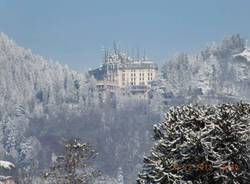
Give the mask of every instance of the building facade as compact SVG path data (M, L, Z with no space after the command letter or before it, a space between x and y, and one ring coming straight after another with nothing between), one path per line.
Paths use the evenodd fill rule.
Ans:
M121 89L125 90L126 89L133 93L142 93L146 91L150 86L152 81L156 78L158 69L157 65L153 62L147 59L132 59L125 54L121 53L115 53L111 55L107 54L105 56L104 62L99 68L89 71L89 74L95 78L98 82L98 87L100 90L113 89Z

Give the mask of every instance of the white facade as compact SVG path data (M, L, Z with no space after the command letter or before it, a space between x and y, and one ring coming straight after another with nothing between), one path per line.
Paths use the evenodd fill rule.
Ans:
M146 89L150 86L150 82L156 78L158 68L156 64L151 61L147 60L133 60L123 54L115 54L117 55L108 56L103 64L98 68L89 72L98 82L98 86L101 88L119 88L123 89L127 88L140 89Z

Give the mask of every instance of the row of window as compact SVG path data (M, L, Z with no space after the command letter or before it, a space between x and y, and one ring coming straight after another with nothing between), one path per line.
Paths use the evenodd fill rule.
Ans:
M131 78L130 81L134 83L136 82L136 78ZM148 81L152 81L154 79L152 77L148 77ZM140 82L146 80L143 78L139 78ZM125 82L125 78L123 78L122 81Z
M140 82L140 85L145 85L145 82ZM136 83L134 82L129 83L132 85L136 85ZM123 85L125 85L124 83Z
M153 76L153 73L148 73L148 76ZM131 76L136 76L136 74L135 73L131 73ZM144 76L144 73L140 73L139 76ZM125 76L125 74L121 74L124 76Z
M130 72L136 72L136 70L130 70ZM148 69L148 71L152 71L152 69ZM125 70L122 71L125 72Z
M135 81L131 81L130 84L131 85L136 85L136 82ZM140 84L138 85L145 85L145 82L143 81L138 83ZM125 80L124 82L123 80L122 85L126 85Z
M144 76L142 79L140 76L139 80L142 81L144 81L145 80ZM136 81L136 78L132 78L129 80L133 81ZM124 77L122 77L122 81L125 81L127 79ZM153 80L153 78L151 77L146 78L149 80Z

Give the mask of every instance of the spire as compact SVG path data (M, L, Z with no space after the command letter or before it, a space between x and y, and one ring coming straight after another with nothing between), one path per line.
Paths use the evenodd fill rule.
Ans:
M140 58L140 51L138 47L137 49L137 59L139 62Z
M114 53L117 54L119 53L119 51L116 41L114 41L113 44Z
M144 47L143 52L143 59L145 62L146 58L146 52Z

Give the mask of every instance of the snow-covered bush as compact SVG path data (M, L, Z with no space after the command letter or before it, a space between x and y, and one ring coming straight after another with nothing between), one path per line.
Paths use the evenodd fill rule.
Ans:
M150 156L144 158L144 165L143 169L139 175L138 184L192 183L198 184L211 183L250 183L250 176L249 159L250 155L249 144L250 104L238 103L240 104L225 104L213 106L208 105L204 106L193 105L171 108L167 114L164 122L154 127L154 137L157 142L153 148Z

